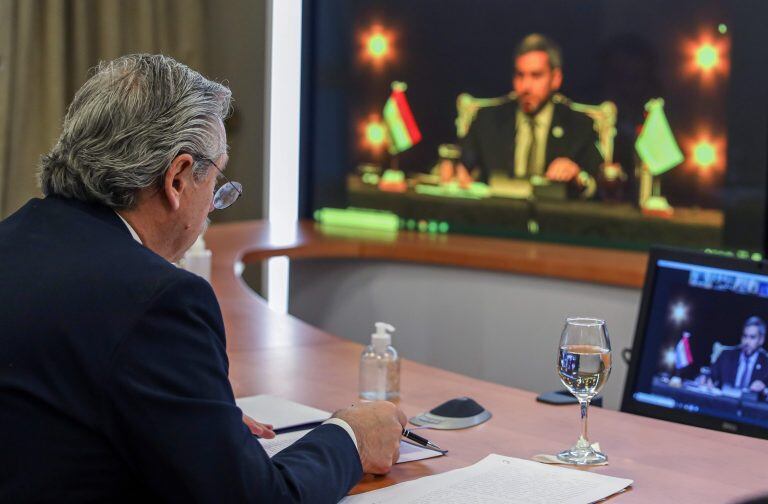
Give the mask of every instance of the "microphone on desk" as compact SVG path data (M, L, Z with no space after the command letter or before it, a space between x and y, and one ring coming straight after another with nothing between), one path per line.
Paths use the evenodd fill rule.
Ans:
M402 436L424 447L446 454L449 450L444 450L428 440L412 432L411 430L403 428L402 432Z

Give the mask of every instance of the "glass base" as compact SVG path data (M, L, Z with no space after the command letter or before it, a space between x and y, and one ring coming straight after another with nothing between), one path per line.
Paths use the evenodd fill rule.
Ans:
M594 449L590 446L581 446L578 444L557 454L557 459L567 464L582 465L593 465L603 463L607 461L607 457L605 454Z

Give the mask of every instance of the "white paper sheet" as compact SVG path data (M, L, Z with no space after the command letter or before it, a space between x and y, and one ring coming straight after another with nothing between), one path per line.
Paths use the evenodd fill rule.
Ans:
M394 486L345 498L340 502L347 504L492 504L508 503L585 504L601 500L624 489L632 484L632 480L612 477L578 470L546 465L535 462L493 454L472 466L399 484Z
M398 464L406 462L421 460L440 456L444 454L431 449L426 448L401 440L400 445L400 451L398 460L396 463Z
M311 429L279 434L276 437L272 439L259 439L260 442L269 456L271 458L278 453L291 445L308 433Z
M276 430L311 423L318 423L326 420L331 416L330 412L311 407L282 398L268 395L258 395L246 397L237 398L236 403L244 413L261 423L272 424Z
M308 433L311 430L303 430L281 434L272 439L259 439L259 441L265 449L270 458L289 446ZM443 455L440 452L414 445L401 440L400 447L400 456L397 463L401 463L425 459Z

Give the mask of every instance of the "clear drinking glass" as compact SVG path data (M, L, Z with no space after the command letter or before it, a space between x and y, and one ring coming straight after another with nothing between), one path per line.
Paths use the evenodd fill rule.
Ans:
M582 465L601 463L607 460L606 455L592 448L587 436L588 410L589 404L593 397L601 391L607 381L611 368L611 348L605 320L579 317L567 319L560 341L556 366L558 374L563 384L579 401L581 413L581 434L575 445L557 455L558 459L567 463Z

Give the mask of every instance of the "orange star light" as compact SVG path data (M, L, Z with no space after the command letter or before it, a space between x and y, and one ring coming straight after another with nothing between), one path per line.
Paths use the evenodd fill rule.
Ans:
M381 118L378 114L372 113L365 119L358 122L358 143L360 148L368 151L377 156L382 154L387 144L387 134L386 127Z
M726 162L726 139L724 135L718 135L712 134L707 128L700 128L698 133L681 139L681 146L686 156L685 166L689 170L696 170L701 176L706 177L713 173L724 171Z
M394 44L396 39L395 33L391 30L386 29L380 24L374 24L366 30L360 31L358 37L360 48L359 58L361 62L371 64L375 70L379 70L395 59L396 53Z
M727 76L730 69L729 53L730 49L729 38L723 34L718 34L702 31L698 37L684 40L682 46L685 62L683 69L684 75L689 78L698 78L703 86L710 87L719 80Z

